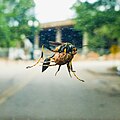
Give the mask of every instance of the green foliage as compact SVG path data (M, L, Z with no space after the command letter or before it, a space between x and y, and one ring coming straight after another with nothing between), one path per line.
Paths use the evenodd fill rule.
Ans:
M107 0L98 0L92 4L88 2L82 2L78 1L74 4L73 8L76 12L76 19L75 17L76 23L75 28L84 32L87 32L89 35L89 43L92 49L93 48L105 48L110 47L113 42L111 41L117 40L117 42L120 38L119 31L120 33L120 4L119 4L114 0L109 1Z
M31 34L32 27L28 26L28 21L31 20L36 20L34 14L34 8L35 4L34 4L33 0L2 0L0 2L0 47L4 47L17 46L18 42L20 44L22 41L20 36L22 35L20 34L25 34L26 36L30 36ZM33 31L34 33L36 29L39 29L37 28Z

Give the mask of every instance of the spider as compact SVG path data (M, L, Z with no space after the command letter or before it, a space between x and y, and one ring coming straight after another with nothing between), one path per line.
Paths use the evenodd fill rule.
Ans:
M70 77L72 77L71 75L71 71L75 77L79 80L83 82L85 81L81 79L74 73L77 72L73 70L72 64L72 60L74 57L74 56L77 52L77 48L73 45L70 43L56 43L60 45L58 46L54 49L49 48L51 47L45 47L48 49L53 52L55 53L50 57L45 58L42 65L42 72L43 72L50 66L54 66L59 65L57 72L55 74L56 76L59 71L61 66L66 64L67 66L67 67ZM43 59L43 51L44 45L42 45L42 49L41 56L38 60L34 65L28 66L26 67L27 69L35 66L40 62L41 62L41 59ZM53 62L54 62L54 64L50 64Z

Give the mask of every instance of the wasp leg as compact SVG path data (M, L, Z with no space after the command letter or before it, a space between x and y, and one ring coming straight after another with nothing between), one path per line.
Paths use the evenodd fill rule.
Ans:
M56 66L57 64L45 65L41 64L43 65L38 65L41 66L49 66L47 67L52 66Z
M75 73L74 71L73 74L78 80L79 80L83 82L85 82L85 81L79 78Z
M71 62L70 65L71 63L70 67L71 65L71 71L73 72L77 72L73 70L73 67Z
M43 58L43 53L44 45L42 45L42 47L41 58Z
M45 63L42 63L44 64L40 66L42 66L42 72L43 72L50 66L55 66L58 64L54 64L50 65L50 62L49 61Z
M70 62L70 67L71 71L76 78L80 81L85 82L85 81L79 78L75 73L75 71L73 71L72 64L72 62Z
M56 76L60 69L61 65L59 65L57 72L55 73L55 77Z
M72 77L70 72L71 68L70 67L70 63L67 63L67 66L70 77Z
M41 55L37 62L33 65L25 67L28 68L26 69L31 68L35 66L39 63L42 58L43 60L43 48L44 46L42 44L42 50Z

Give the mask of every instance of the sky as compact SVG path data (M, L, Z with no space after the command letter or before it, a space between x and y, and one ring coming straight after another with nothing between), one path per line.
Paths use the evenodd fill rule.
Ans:
M39 23L44 23L63 20L69 19L74 17L75 15L74 11L70 9L72 6L76 1L77 0L34 0L36 5L35 8L35 12L36 18L41 22Z
M35 13L36 17L40 22L41 23L45 23L49 22L58 21L69 19L75 17L75 13L74 10L72 10L70 9L76 1L77 0L34 0L36 5L35 8ZM79 0L82 2L88 1L88 2L92 3L96 1L97 0Z

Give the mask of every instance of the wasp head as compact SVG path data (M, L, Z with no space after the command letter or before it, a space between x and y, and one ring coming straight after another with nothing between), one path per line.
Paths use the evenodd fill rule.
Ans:
M77 48L73 46L72 50L72 54L75 55L77 52Z
M75 55L77 52L77 48L73 45L70 43L68 43L67 48L68 48L68 52L72 54L73 55Z

